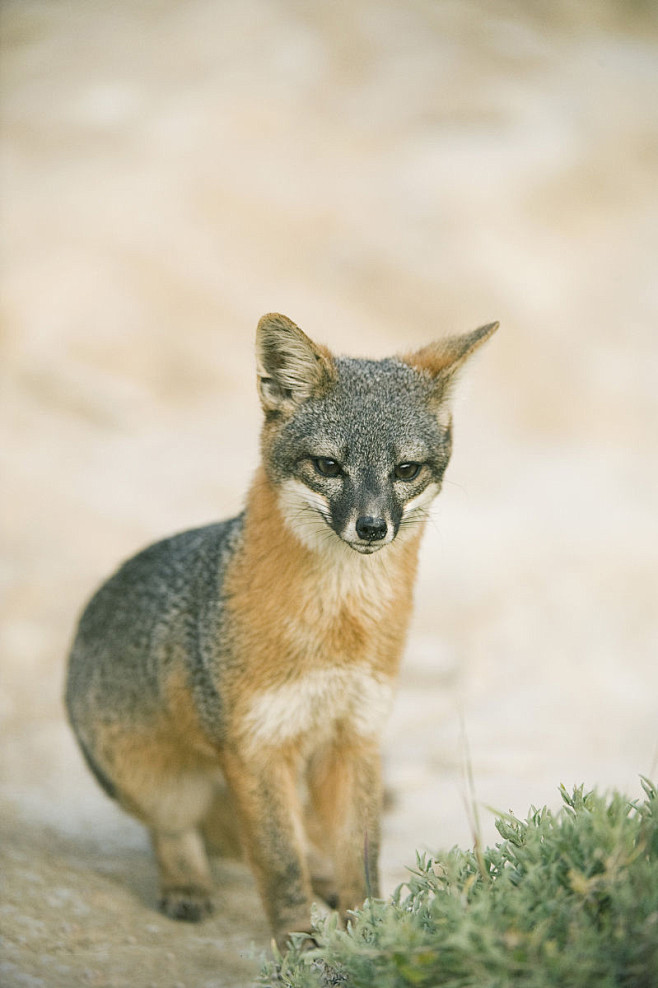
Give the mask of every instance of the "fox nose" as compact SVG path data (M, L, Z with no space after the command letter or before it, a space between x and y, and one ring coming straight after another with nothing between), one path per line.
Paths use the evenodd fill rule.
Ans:
M359 538L370 542L384 539L387 533L387 526L386 521L382 518L375 518L371 516L360 516L356 522L356 531Z

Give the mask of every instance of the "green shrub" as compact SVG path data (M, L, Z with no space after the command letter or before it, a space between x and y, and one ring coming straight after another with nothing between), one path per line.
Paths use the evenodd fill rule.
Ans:
M399 888L390 901L371 900L355 913L346 931L338 928L335 915L315 921L316 949L308 949L312 941L295 935L290 952L265 966L259 983L267 988L326 988L331 985L346 988L504 988L511 985L521 988L658 988L658 800L655 786L643 779L646 800L630 802L618 792L606 797L578 788L570 794L561 786L563 805L558 813L533 808L525 821L506 815L495 822L503 841L490 848L464 852L457 848L435 859L421 854L408 882Z

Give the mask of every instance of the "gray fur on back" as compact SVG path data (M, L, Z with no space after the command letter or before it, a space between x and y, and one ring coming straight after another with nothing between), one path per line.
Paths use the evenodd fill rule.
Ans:
M175 653L186 653L185 666L198 709L209 735L217 737L222 725L221 699L216 691L211 670L219 660L222 640L222 581L227 561L241 540L243 515L233 519L184 532L151 545L123 564L92 598L83 612L72 648L66 701L72 720L77 723L84 743L84 725L90 716L111 723L115 707L121 720L131 708L135 723L145 723L161 709L162 684Z

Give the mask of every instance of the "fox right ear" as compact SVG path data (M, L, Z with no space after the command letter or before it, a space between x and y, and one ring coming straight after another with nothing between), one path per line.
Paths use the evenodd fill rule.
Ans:
M438 405L444 403L449 396L458 371L473 352L485 342L499 327L498 321L481 326L472 332L459 336L447 337L430 344L415 352L402 356L401 359L418 371L432 378L435 383L435 400Z
M328 349L313 342L298 326L285 316L277 313L270 313L263 316L258 323L256 341L258 369L258 386L261 403L266 413L290 410L303 401L328 389L336 381L336 367Z

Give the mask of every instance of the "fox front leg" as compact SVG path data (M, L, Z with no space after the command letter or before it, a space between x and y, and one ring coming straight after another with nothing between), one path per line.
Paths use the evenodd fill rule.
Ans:
M373 742L357 740L346 743L337 743L312 762L309 775L309 787L314 811L329 843L329 848L334 861L338 906L343 917L350 910L362 904L365 898L379 896L379 874L378 867L382 794L380 755L378 746Z
M278 753L262 754L252 758L231 753L225 756L223 766L226 777L234 796L242 826L242 835L245 851L254 873L273 934L280 949L284 949L290 932L309 932L311 927L310 909L312 896L310 878L306 859L302 812L297 789L297 768L294 760Z

